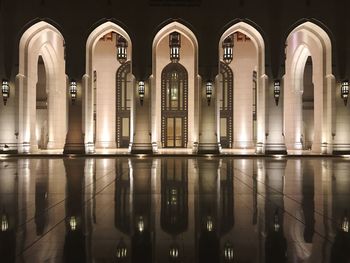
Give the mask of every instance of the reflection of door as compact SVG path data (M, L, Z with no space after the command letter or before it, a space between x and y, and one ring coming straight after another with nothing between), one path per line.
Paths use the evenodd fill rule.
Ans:
M167 138L165 147L177 147L181 148L184 147L183 140L183 118L173 117L168 117L166 121L167 125L166 133L166 138Z
M233 132L233 75L232 71L229 66L222 62L220 64L220 72L222 76L222 81L220 103L220 140L222 148L232 148Z

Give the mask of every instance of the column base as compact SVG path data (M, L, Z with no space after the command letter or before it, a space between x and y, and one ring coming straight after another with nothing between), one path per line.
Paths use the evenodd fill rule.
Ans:
M265 154L281 154L286 155L287 153L287 149L285 144L283 143L267 143L265 146Z
M131 155L132 154L152 154L153 152L153 145L150 143L132 143L129 147Z
M220 143L199 143L197 153L200 154L219 154L220 152Z
M64 147L63 153L66 154L84 154L85 152L85 147L84 143L66 143Z

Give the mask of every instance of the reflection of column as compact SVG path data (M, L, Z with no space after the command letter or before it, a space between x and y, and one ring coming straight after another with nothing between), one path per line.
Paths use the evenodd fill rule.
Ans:
M132 240L132 253L131 258L132 262L152 262L153 249L152 242L153 228L152 207L151 182L152 184L151 168L152 162L146 159L142 160L132 160L133 176L134 179L133 184L133 191L132 195L133 203L133 215L132 227L133 231Z
M35 216L36 232L38 236L43 234L48 223L48 210L47 212L48 204L48 191L49 175L45 173L41 173L37 170L36 174L35 193ZM36 168L41 170L48 171L48 166L49 159L39 159L36 163L37 167Z
M16 256L16 234L18 222L18 194L19 190L18 186L17 169L17 162L11 162L5 161L0 163L0 230L0 256L1 262L15 262Z
M265 189L266 196L265 197L265 230L266 234L265 247L265 262L278 262L282 263L286 261L287 242L284 236L283 218L284 204L283 196L284 188L284 172L286 164L286 161L282 160L283 161L276 161L266 162L266 166Z
M218 235L219 222L217 212L217 182L218 160L198 160L199 168L199 179L198 181L199 185L198 192L199 198L198 202L197 227L199 233L195 235L198 237L198 262L218 262L220 257L220 241Z
M85 221L84 214L84 193L85 195L84 186L84 173L85 161L82 159L64 159L64 163L66 171L67 180L66 193L66 234L63 254L65 262L85 262L86 256L86 250L84 230Z

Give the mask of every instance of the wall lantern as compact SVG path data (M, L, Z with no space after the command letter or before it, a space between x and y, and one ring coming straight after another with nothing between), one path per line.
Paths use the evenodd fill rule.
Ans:
M349 93L349 81L347 80L343 81L342 80L341 87L341 98L343 99L345 107L347 104Z
M145 94L145 83L143 81L139 81L138 90L139 95L140 99L140 104L143 105L143 102Z
M170 58L171 62L175 63L179 61L180 59L180 54L181 40L181 36L178 32L174 32L169 35L169 36Z
M69 90L72 102L74 104L77 97L77 84L75 80L71 80L70 85L70 86Z
M234 253L232 244L230 242L226 242L224 249L224 256L225 262L233 262L234 257Z
M222 45L223 51L223 60L226 64L230 64L233 58L233 45L234 47L233 40L233 35L232 35L230 36L229 36L224 40Z
M275 80L274 85L274 97L276 105L277 107L278 105L279 100L280 96L281 89L280 86L280 82L279 80Z
M208 81L206 84L206 95L208 106L209 106L211 101L213 89L213 85L211 81Z
M123 36L119 35L118 35L116 47L117 47L117 57L118 61L122 64L126 62L127 60L127 48L128 44L126 40Z
M3 79L2 82L2 93L4 105L6 105L7 101L10 96L10 87L8 81L9 80Z

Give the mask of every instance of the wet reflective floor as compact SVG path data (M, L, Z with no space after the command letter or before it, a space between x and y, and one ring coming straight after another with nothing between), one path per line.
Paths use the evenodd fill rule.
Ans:
M290 262L335 263L350 262L350 235L349 231L350 201L350 160L338 158L277 158L175 158L54 158L28 159L18 158L0 159L0 262L180 262L232 262L253 263L257 262L276 263Z

